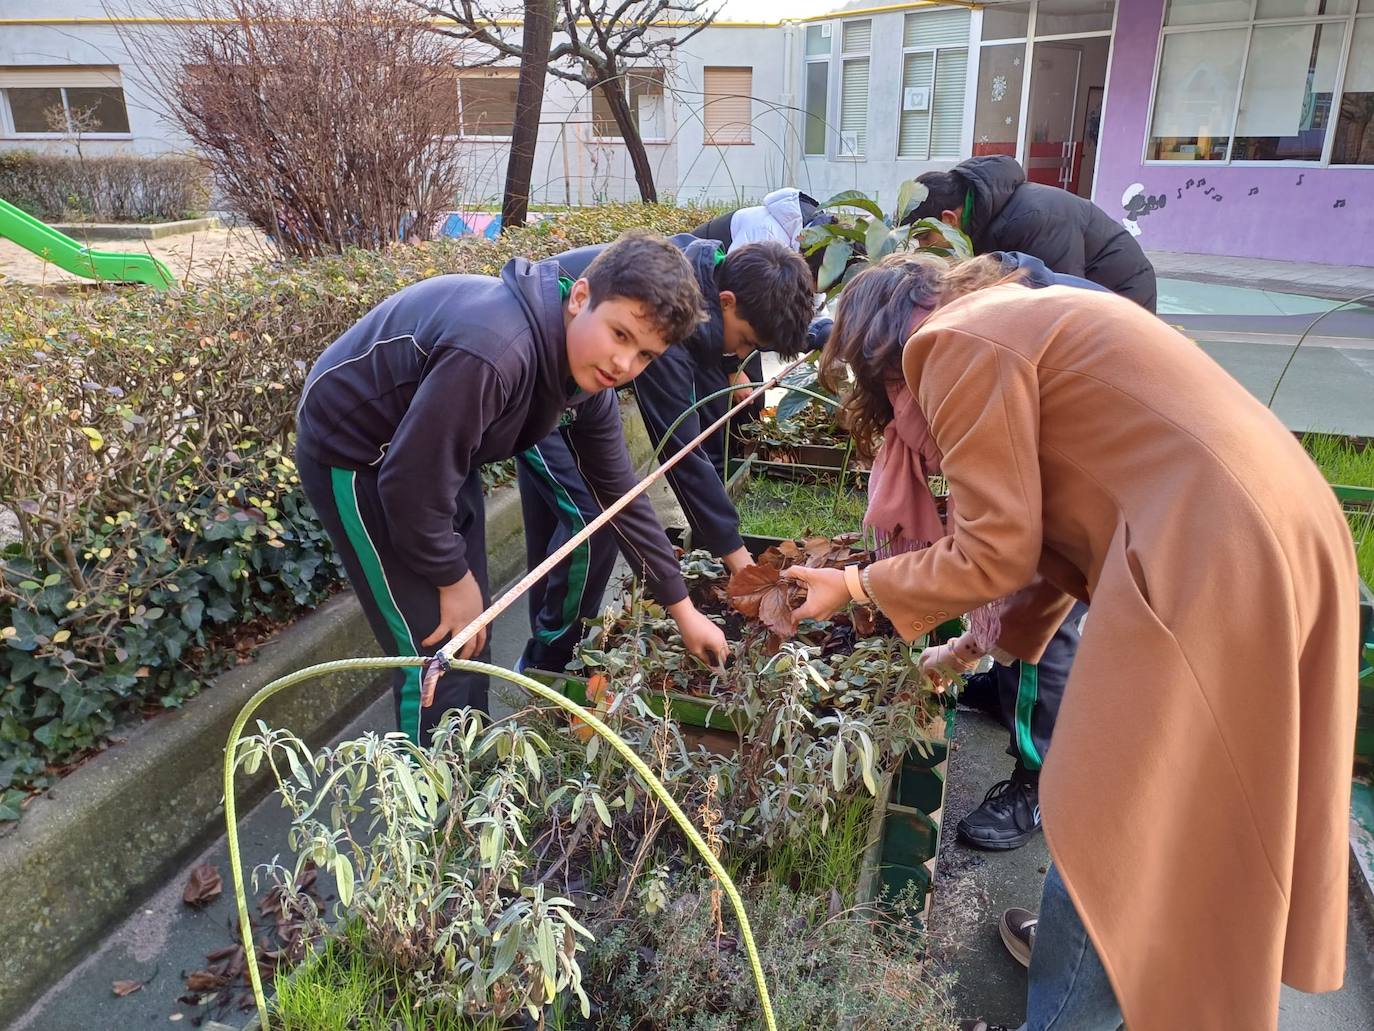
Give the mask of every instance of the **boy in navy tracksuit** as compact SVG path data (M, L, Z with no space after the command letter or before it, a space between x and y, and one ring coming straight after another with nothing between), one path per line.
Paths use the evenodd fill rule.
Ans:
M777 243L755 243L726 254L718 242L684 234L671 240L683 249L696 274L709 318L688 338L636 378L633 387L641 414L655 446L662 442L668 428L698 400L725 386L738 358L760 348L792 356L820 345L807 335L814 304L814 279L803 259L789 248ZM590 470L568 446L576 421L560 427L516 459L531 569L596 514L599 500L591 486ZM521 659L522 666L558 671L568 664L581 635L581 620L596 616L616 557L603 531L595 535L529 593L532 636ZM732 572L752 562L738 531L738 516L724 486L724 431L716 434L668 473L668 481L688 517L694 545L722 558ZM691 441L727 407L726 397L710 413L699 409L682 422L660 454L666 458ZM557 259L566 276L575 276L604 248L588 247L566 253Z
M574 280L561 278L557 260L511 259L498 278L452 275L435 277L405 288L378 305L325 351L308 376L298 411L297 461L302 484L338 551L379 643L388 655L414 655L435 650L479 615L489 604L479 466L526 450L551 433L565 411L577 413L566 437L598 499L609 504L637 483L623 438L615 392L699 325L703 307L693 271L680 251L659 237L630 233L610 246ZM657 599L670 609L689 649L714 663L724 656L724 636L688 599L678 563L647 499L640 498L617 517L614 531ZM401 670L395 685L399 729L421 744L448 709L467 705L487 710L486 677L452 673L440 679L434 705L420 705L420 669ZM460 659L489 655L485 631L460 650Z

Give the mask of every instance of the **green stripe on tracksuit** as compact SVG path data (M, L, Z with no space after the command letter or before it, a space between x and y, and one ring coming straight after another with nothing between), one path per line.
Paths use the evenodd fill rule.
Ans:
M328 467L297 450L296 465L303 488L342 563L382 654L393 656L413 656L433 653L421 644L439 624L439 593L436 587L408 565L397 548L374 471ZM397 727L417 744L428 745L433 729L450 709L469 707L488 712L489 678L477 673L449 672L439 679L432 706L421 707L421 668L408 667L391 672ZM479 476L471 476L462 484L455 499L454 534L461 534L468 569L480 588L484 602L489 603L486 568L484 507ZM477 658L490 656L489 643Z
M1011 739L1008 752L1016 758L1020 767L1033 774L1040 770L1048 753L1054 726L1080 640L1082 623L1087 612L1087 605L1076 603L1049 643L1037 664L1019 663L995 666L994 670L1003 718L1009 726Z
M394 597L379 555L359 511L356 484L358 472L335 467L330 470L335 505L349 541L362 567L372 599L391 632L397 655L416 655L420 653ZM398 708L398 728L419 743L421 688L422 671L418 666L401 670L403 677Z
M556 626L535 628L535 637L546 644L551 644L570 631L577 623L588 585L588 569L592 545L587 541L575 548L567 560L566 584L561 609L562 624ZM563 485L551 471L538 445L525 450L521 455L554 495L559 512L571 523L574 533L579 532L587 525L587 520Z
M1022 763L1027 769L1039 770L1044 762L1034 743L1031 725L1032 716L1038 696L1038 665L1029 663L1020 663L1020 672L1014 718L1014 729L1017 750Z

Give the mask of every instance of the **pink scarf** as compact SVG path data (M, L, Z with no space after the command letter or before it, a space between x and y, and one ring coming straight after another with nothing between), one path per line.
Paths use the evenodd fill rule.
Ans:
M875 531L878 556L885 557L927 547L946 533L926 478L940 474L942 456L931 435L927 419L903 381L893 380L886 387L894 414L884 431L884 441L874 459L868 486L869 502L863 525Z
M889 382L887 389L894 415L884 430L884 441L874 460L869 479L869 501L863 524L875 532L876 554L881 558L923 549L953 532L954 497L947 498L946 523L942 523L927 477L941 474L942 455L932 436L928 422L905 382L899 379ZM985 604L969 614L970 626L976 643L985 653L994 647L1001 631L1000 616L1002 601Z

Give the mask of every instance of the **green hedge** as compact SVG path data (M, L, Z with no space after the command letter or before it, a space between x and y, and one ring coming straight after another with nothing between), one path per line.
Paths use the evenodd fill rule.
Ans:
M174 220L202 214L209 202L209 177L205 167L198 159L171 157L98 156L81 157L25 151L0 152L0 196L36 217L49 221L140 222Z
M22 801L73 761L104 744L118 725L148 712L179 705L266 635L339 587L340 569L300 489L291 457L293 410L305 373L322 349L375 303L408 283L446 272L494 273L514 254L538 257L613 238L626 227L645 226L664 233L687 230L710 215L708 211L625 205L578 211L492 240L468 239L269 266L189 291L164 294L138 289L58 301L21 290L0 292L0 420L8 434L0 460L0 505L19 521L18 539L0 551L0 814L0 820L18 819Z

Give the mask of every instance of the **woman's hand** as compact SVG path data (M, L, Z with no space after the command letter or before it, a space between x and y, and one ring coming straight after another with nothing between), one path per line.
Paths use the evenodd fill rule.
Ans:
M826 619L845 607L853 600L842 570L793 566L781 571L781 577L801 582L807 587L806 600L795 612L798 619Z
M728 646L723 630L696 608L688 598L667 607L668 614L674 619L687 650L714 669L722 669L728 654Z
M926 648L919 657L918 664L921 671L931 682L936 693L944 693L947 686L956 676L965 676L975 670L982 653L973 642L972 637L967 633L954 641Z

